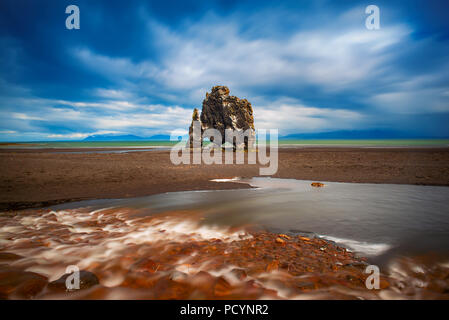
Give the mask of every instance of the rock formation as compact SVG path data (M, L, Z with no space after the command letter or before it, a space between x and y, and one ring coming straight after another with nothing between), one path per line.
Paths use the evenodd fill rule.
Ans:
M206 93L206 98L203 100L201 116L199 118L199 122L201 126L201 138L204 138L205 130L214 128L219 131L223 141L213 141L215 144L220 146L226 142L231 143L236 148L243 147L236 145L236 139L226 139L226 129L234 129L234 133L242 135L246 132L244 137L244 148L248 150L248 145L252 146L255 139L255 133L253 111L251 104L248 100L229 95L230 91L226 86L214 86L210 93ZM195 107L192 118L192 123L189 129L189 142L192 143L194 137L193 130L193 125L194 121L198 121L198 111Z
M192 116L192 120L191 124L189 128L189 140L188 144L189 146L193 146L194 135L193 132L194 121L200 121L199 113L197 108L194 108L194 110ZM202 139L200 145L202 146ZM199 139L201 138L199 137L197 138ZM197 137L195 137L196 140ZM200 135L201 137L201 132Z

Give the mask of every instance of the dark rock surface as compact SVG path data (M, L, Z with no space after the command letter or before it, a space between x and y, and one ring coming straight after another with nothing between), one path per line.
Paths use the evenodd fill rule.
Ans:
M197 108L195 108L192 115L192 120L191 124L189 128L189 142L188 146L193 146L193 143L194 139L200 139L201 135L201 131L199 131L200 135L199 137L194 137L193 133L194 127L194 122L197 121L197 122L201 120L200 119L199 113ZM202 147L202 140L200 144Z
M206 97L203 101L201 116L199 118L199 123L201 127L201 137L204 137L205 130L210 129L215 129L219 131L223 141L212 141L216 144L220 146L227 141L235 147L243 147L240 145L236 145L236 141L232 139L226 140L226 129L233 129L236 133L241 134L248 130L248 135L244 137L244 148L248 149L248 141L253 141L255 137L255 132L253 112L251 104L248 100L229 95L230 91L226 86L214 86L210 93L206 93ZM194 121L198 121L198 110L195 108L192 118L192 123L189 129L189 141L192 142L194 137L193 132L193 127Z
M39 295L47 285L47 278L34 272L29 272L5 265L0 265L0 299L32 299Z

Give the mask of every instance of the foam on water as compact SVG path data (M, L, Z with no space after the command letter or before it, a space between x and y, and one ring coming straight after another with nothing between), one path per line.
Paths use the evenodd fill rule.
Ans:
M212 179L211 181L216 182L233 182L238 181L241 179L238 177L235 177L233 178L216 179Z
M1 249L10 252L25 256L19 263L32 264L26 270L38 272L47 276L53 281L65 272L63 266L75 263L80 269L88 268L94 264L106 262L113 263L114 259L118 259L126 253L130 246L150 245L159 243L182 242L188 240L202 240L219 239L224 242L230 242L252 237L243 230L229 230L229 228L203 225L198 220L190 219L186 217L164 216L154 218L140 217L131 217L132 210L107 208L94 211L82 209L52 211L44 214L34 214L3 219L0 231ZM105 283L116 285L119 281L106 280Z
M360 241L353 240L324 235L318 235L322 238L329 240L346 247L352 251L363 254L367 256L374 256L379 255L387 251L393 247L389 244L383 243L371 243Z

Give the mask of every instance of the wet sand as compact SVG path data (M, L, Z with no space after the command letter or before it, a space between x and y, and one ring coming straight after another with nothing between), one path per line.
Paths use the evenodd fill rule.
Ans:
M124 153L60 153L68 150L50 149L46 150L34 149L0 149L0 210L14 210L32 207L41 207L64 202L87 199L135 197L174 191L249 188L247 185L235 183L220 183L209 181L217 178L250 177L259 176L259 165L173 165L170 160L168 151L148 151ZM392 148L306 147L304 148L279 148L279 168L274 177L322 181L437 185L449 186L449 148ZM70 151L90 151L84 148Z

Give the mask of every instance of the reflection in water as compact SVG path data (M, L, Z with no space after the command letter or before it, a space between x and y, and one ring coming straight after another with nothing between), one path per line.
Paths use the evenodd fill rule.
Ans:
M252 184L256 189L167 193L143 198L87 201L55 206L46 210L26 210L13 217L0 217L0 298L29 297L36 296L52 298L243 298L400 298L447 298L449 283L448 247L449 221L449 188L402 185L351 184L326 182L324 188L312 188L309 181L256 178L239 182ZM62 276L70 263L97 275L101 285L85 291L68 294L45 285ZM360 254L381 267L383 290L374 292L364 289L364 262L347 251L317 237L330 239Z

